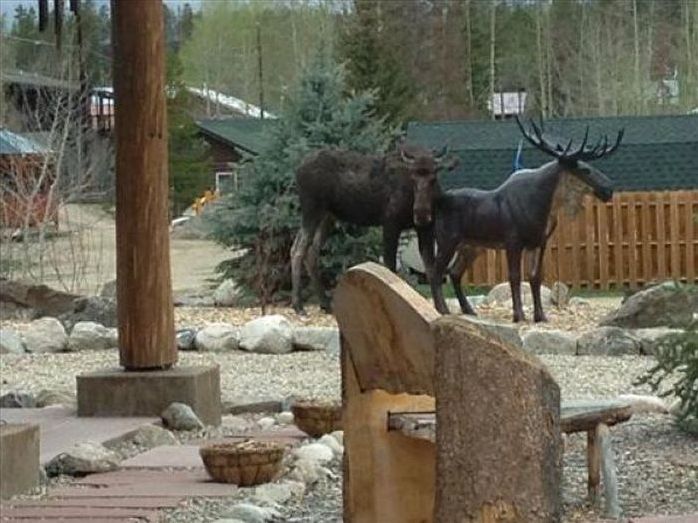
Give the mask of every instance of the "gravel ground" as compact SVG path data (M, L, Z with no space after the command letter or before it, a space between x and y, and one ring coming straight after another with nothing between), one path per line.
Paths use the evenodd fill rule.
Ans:
M621 506L626 516L665 514L698 513L698 440L677 430L668 416L641 414L611 430L617 463ZM180 352L180 365L220 364L222 396L224 401L253 397L286 398L291 396L336 399L340 393L339 361L337 357L318 352L299 352L276 356L243 353L202 353ZM634 386L633 381L653 364L653 359L642 356L610 357L588 356L543 356L542 359L560 385L563 398L607 398L626 393L649 394L648 388ZM42 389L75 390L75 374L118 365L118 354L114 351L25 355L3 355L0 359L0 393L20 389L36 392ZM280 508L284 521L319 523L341 521L341 464L337 462L330 467L334 475L309 488L303 500L290 502ZM586 482L585 435L574 435L565 438L563 495L566 522L596 521L598 515L585 504ZM165 522L208 522L224 516L231 505L250 496L250 489L241 489L234 499L223 502L203 499L192 500L185 507L166 513ZM610 302L572 309L549 308L550 323L545 327L587 330L616 305ZM225 321L238 325L260 314L259 309L238 310L177 308L177 326L202 326L207 322ZM507 319L511 312L506 308L480 308L482 316ZM307 323L332 326L333 318L313 310ZM274 309L295 322L299 319L288 309ZM20 330L24 325L12 321L12 327ZM220 430L209 430L211 436L220 435Z

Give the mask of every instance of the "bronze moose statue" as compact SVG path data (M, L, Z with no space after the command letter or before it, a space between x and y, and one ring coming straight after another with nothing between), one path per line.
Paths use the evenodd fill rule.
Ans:
M517 117L517 123L526 140L556 159L535 169L524 169L516 171L496 189L489 191L465 188L443 192L434 199L434 233L437 250L431 273L427 272L436 308L444 315L448 312L440 284L447 269L463 314L475 314L461 288L461 277L477 255L477 248L505 249L513 304L513 322L525 320L520 292L522 252L527 251L533 253L533 263L529 277L534 307L534 322L546 321L541 300L540 289L543 276L543 261L546 245L557 224L557 211L562 207L572 207L578 212L584 194L591 192L605 203L612 198L613 190L611 179L587 162L607 156L617 150L623 138L624 130L619 131L615 143L611 146L606 135L593 146L587 146L589 131L588 126L580 146L573 148L573 139L565 145L553 143L544 136L543 122L538 126L532 120L528 131Z
M447 161L447 146L438 153L418 146L401 144L385 155L369 155L341 149L322 149L308 155L296 171L296 184L301 206L301 226L291 249L292 289L292 306L298 314L304 313L301 295L301 277L304 262L323 309L329 310L330 302L321 279L318 262L321 248L334 219L361 226L381 226L383 234L383 263L395 273L399 236L404 229L416 228L420 252L427 266L432 266L434 244L431 234L433 217L432 203L438 191L437 170L444 168L454 169L455 163Z

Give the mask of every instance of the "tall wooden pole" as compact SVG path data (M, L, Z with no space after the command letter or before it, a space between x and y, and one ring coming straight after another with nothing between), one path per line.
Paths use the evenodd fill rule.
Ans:
M165 90L165 43L162 0L112 1L114 57L113 73L115 94L116 182L117 290L120 364L128 370L162 369L172 366L177 360L175 340L169 252L167 126Z

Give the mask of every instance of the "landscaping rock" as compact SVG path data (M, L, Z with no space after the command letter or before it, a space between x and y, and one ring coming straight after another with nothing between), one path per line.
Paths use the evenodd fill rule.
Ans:
M331 433L330 434L339 444L343 446L344 436L344 434L342 430L338 430Z
M294 423L294 416L292 412L288 411L285 411L278 414L277 413L276 419L277 423L281 424L282 425L289 425Z
M562 282L557 281L552 284L551 290L551 300L553 304L562 307L566 307L570 299L570 292L568 286Z
M77 352L91 350L105 350L117 347L112 330L94 322L85 321L87 322L79 322L74 325L69 337L68 336L67 350Z
M26 352L24 345L19 335L13 331L5 329L0 329L0 354L22 354Z
M291 486L286 482L281 482L279 483L266 483L255 488L254 499L263 504L270 505L283 504L292 498L294 494Z
M497 285L491 289L485 300L485 304L511 307L512 303L510 283L505 282ZM521 288L521 294L524 305L533 305L532 295L530 287L527 283L522 283ZM552 304L552 294L550 289L545 286L541 286L541 300L544 307L548 306Z
M76 403L76 396L70 392L58 390L43 389L36 395L36 406L42 408L57 405L64 405L71 406Z
M234 518L242 521L246 523L264 523L273 521L281 517L279 512L272 508L266 507L262 507L249 503L238 503L232 507L230 511L224 516L227 518Z
M139 428L133 435L131 440L137 445L148 449L166 445L179 445L179 440L175 437L173 433L166 429L155 425L146 425Z
M231 279L226 279L216 288L213 294L213 301L216 306L231 307L238 305L241 293L240 287Z
M282 400L269 397L257 396L240 396L223 402L223 412L231 414L256 413L273 412L280 412L283 410L282 405Z
M505 343L513 345L519 348L523 348L522 340L519 331L519 327L509 323L502 323L491 320L473 316L463 315L461 318L476 325L482 329L493 335Z
M212 295L199 293L192 293L188 294L182 294L174 297L174 306L179 307L212 307L215 305L214 300Z
M250 321L243 326L240 335L240 348L247 351L259 353L280 354L291 352L293 349L293 330L289 321L281 315L268 315Z
M312 459L300 459L295 462L292 470L289 475L290 479L299 481L308 486L315 484L318 480L326 474L325 470L319 461ZM330 450L323 446L329 454L332 454Z
M222 417L221 425L230 432L235 433L239 433L249 431L252 427L252 423L246 419L240 416L228 415Z
M31 311L30 317L37 318L43 316L49 316L54 317L73 310L75 300L81 296L55 290L43 284L38 285L10 280L0 280L0 302L2 310Z
M590 301L584 298L578 297L571 297L569 300L568 304L570 307L581 308L591 308L591 305L592 306Z
M631 331L633 336L639 341L641 354L650 355L657 355L658 348L663 341L672 336L682 333L683 329L675 329L664 327L656 327L658 328L635 329Z
M298 448L294 451L294 455L301 461L304 460L322 462L332 461L334 455L333 451L327 445L319 443L309 443Z
M183 329L176 330L176 340L177 346L179 350L193 350L196 348L195 343L195 339L198 332L194 329L187 328Z
M297 350L313 350L326 351L332 354L338 354L340 349L339 332L338 328L324 327L296 327L293 331L293 347Z
M522 339L523 343L523 348L528 352L534 354L576 355L577 351L577 336L572 332L557 330L548 330L533 328L524 334Z
M239 345L239 332L237 328L232 325L225 323L214 323L208 325L199 331L195 337L195 345L197 350L201 351L220 352L224 352L238 349Z
M263 417L257 421L257 423L260 429L264 431L264 430L268 430L276 424L276 420L274 418L270 417Z
M100 291L100 296L106 298L116 299L117 292L116 285L116 280L111 280L111 281L104 283Z
M92 473L105 472L116 470L119 466L119 456L114 452L106 448L98 442L90 441L85 441L74 445L71 449L58 455L47 464L46 471L49 476L55 476L63 474L76 476L80 476Z
M334 437L328 434L324 434L318 441L318 443L326 446L333 452L334 456L339 457L344 453L344 449Z
M577 350L577 355L604 355L608 356L629 355L636 355L640 354L641 346L640 342L631 332L615 327L602 327L595 330L585 333L578 339Z
M195 430L203 428L203 424L191 408L191 407L185 404L175 402L166 408L161 415L163 423L172 430Z
M692 285L683 285L670 281L640 291L632 295L621 305L619 309L610 314L600 322L601 325L628 328L644 328L659 327L688 328L693 320L693 315L698 309L698 286Z
M117 327L117 308L115 299L98 296L92 296L75 300L73 311L59 316L59 318L67 330L71 330L76 323L86 321L98 323L106 327L111 328Z
M31 393L20 391L12 391L0 396L0 408L32 408L36 407L36 401L34 397Z
M49 317L45 317L31 322L27 330L23 335L23 341L28 352L36 353L59 352L65 350L68 338L65 331L64 327L58 319Z

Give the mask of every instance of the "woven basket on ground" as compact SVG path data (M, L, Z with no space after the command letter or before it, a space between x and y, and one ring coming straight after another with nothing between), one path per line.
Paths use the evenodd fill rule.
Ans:
M335 402L327 403L323 403L308 401L295 402L292 407L292 411L294 415L294 422L300 429L309 435L316 438L328 433L342 429L341 416L342 418L342 411L341 404Z
M215 444L200 448L200 455L209 474L216 482L233 483L239 486L250 486L272 481L280 472L284 449L281 443L246 440L242 442Z

